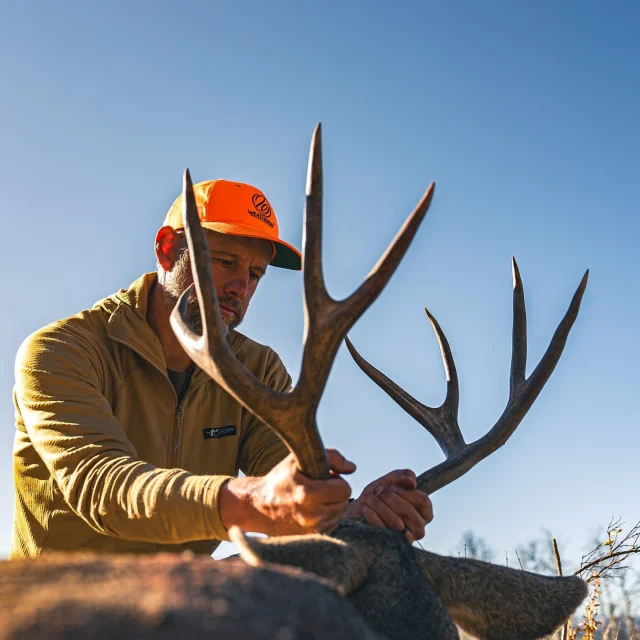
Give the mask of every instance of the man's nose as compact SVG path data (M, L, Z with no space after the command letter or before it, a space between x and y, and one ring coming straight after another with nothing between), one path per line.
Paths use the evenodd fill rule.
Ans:
M229 296L235 298L240 299L244 298L247 294L248 290L248 276L238 276L229 281L225 286L225 293Z

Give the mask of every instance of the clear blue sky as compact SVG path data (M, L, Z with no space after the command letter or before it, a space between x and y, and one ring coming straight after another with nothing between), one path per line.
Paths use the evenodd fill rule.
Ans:
M4 312L1 316L0 557L8 552L12 517L13 361L20 342L34 329L88 307L154 268L153 238L189 167L195 180L223 177L254 183L266 192L278 214L284 238L300 246L307 150L315 122L323 122L325 171L325 272L331 293L343 298L361 282L432 179L437 183L435 201L409 253L382 296L350 333L360 352L426 403L440 404L446 386L438 349L422 310L425 305L436 315L451 341L461 380L461 424L468 441L481 436L500 415L507 398L511 316L510 255L518 257L529 309L530 369L542 354L586 267L592 271L583 307L560 365L529 415L506 446L466 476L434 495L435 519L423 544L436 551L453 551L465 530L472 529L502 552L551 529L575 560L591 532L615 514L630 523L639 519L638 321L640 130L640 8L632 2L272 2L6 2L0 2L0 185L3 238L1 271L5 276ZM319 411L323 438L359 463L353 489L396 467L424 470L442 459L437 445L358 370L343 347L340 352ZM295 378L299 369L303 323L300 274L270 270L243 324L244 333L277 349Z

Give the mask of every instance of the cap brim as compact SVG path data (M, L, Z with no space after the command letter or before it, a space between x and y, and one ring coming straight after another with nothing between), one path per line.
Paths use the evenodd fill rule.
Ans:
M257 238L267 240L273 242L276 250L275 255L270 265L276 267L293 270L302 270L302 257L300 252L291 245L281 240L258 234L254 228L232 223L201 221L201 226L210 230L236 236Z

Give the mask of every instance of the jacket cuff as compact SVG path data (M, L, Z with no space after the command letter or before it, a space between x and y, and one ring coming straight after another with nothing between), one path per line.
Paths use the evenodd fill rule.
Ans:
M225 484L234 478L231 476L215 475L210 477L208 484L206 488L203 502L204 510L204 515L208 530L211 532L211 537L221 540L229 541L228 531L222 523L219 510L219 498L220 492Z

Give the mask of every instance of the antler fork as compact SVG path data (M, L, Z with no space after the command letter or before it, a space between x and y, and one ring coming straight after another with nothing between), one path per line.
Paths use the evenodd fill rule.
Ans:
M312 139L307 176L303 252L305 312L304 346L300 377L294 389L288 393L276 392L257 379L231 352L222 327L206 238L200 225L189 172L185 171L183 190L183 216L195 283L184 292L171 315L172 327L181 344L192 360L238 401L272 428L284 441L295 456L302 472L313 478L329 478L329 468L324 448L317 429L316 411L338 348L346 333L383 290L409 246L430 205L434 190L433 182L414 210L409 216L381 259L358 289L344 301L336 301L327 293L322 270L322 189L321 127L318 123ZM195 286L203 321L203 336L197 336L186 323L186 306Z
M470 444L465 443L458 424L459 389L457 372L449 344L438 323L425 307L425 311L433 327L440 346L447 379L447 393L443 404L436 408L429 407L418 401L360 356L350 341L346 339L347 347L359 367L400 406L424 427L435 438L446 457L445 461L418 476L418 489L430 494L457 479L507 442L541 392L560 358L570 331L577 316L588 278L587 269L565 315L558 326L548 348L530 377L525 378L527 350L526 314L523 288L517 263L512 258L513 278L513 315L512 354L509 398L503 414L487 434Z

